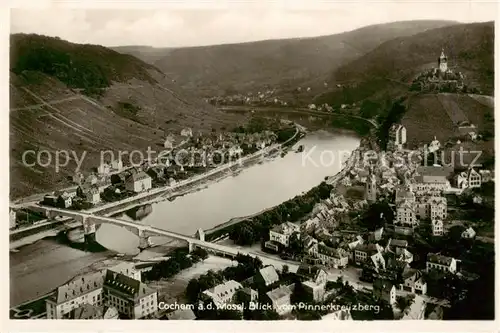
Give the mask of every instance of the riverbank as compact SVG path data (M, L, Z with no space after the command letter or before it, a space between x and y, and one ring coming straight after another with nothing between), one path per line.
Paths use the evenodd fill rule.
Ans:
M142 205L148 204L157 203L167 200L171 201L178 197L201 190L234 174L240 172L244 169L266 160L275 153L281 151L286 147L294 142L303 135L301 131L302 127L296 126L296 130L293 136L286 141L280 144L274 144L252 154L243 157L236 161L228 163L204 173L179 182L171 186L156 188L116 202L109 203L84 211L88 213L109 216L117 215ZM65 219L58 221L40 221L40 225L35 225L20 229L10 231L11 238L10 249L16 249L20 247L34 242L48 236L52 236L62 230L78 226L78 224L73 223L66 228L63 226L72 219ZM22 235L27 234L17 239L16 235ZM55 232L50 230L55 228Z
M165 201L153 206L153 212L137 223L142 223L188 235L194 234L198 228L209 230L225 221L229 221L235 217L252 215L308 191L330 175L335 174L341 170L341 163L328 166L314 164L319 162L323 151L329 152L333 150L352 151L359 143L359 137L323 131L307 134L297 145L304 145L305 151L314 150L311 156L314 161L304 163L302 154L289 153L283 158L277 157L244 170L237 177L228 177L188 196L178 197L173 202ZM121 252L118 260L146 260L162 256L174 247L185 246L185 244L176 243L166 238L151 240L157 245L138 254L138 238L126 229L112 225L104 224L97 231L96 240L105 247L114 251L112 257ZM42 276L49 281L59 281L59 277L52 279L52 275L58 274L66 276L80 274L87 269L88 263L83 261L81 267L71 267L67 269L61 264L56 271L50 269ZM49 267L59 258L63 258L68 247L59 245L37 259L42 267L46 262ZM36 255L32 253L34 246L29 246L21 249L20 253L10 254L18 257ZM20 278L13 273L10 280L19 280L18 286L23 286L25 279L22 275ZM128 220L133 219L125 214L121 218ZM78 266L78 260L70 264ZM59 285L54 283L52 290Z

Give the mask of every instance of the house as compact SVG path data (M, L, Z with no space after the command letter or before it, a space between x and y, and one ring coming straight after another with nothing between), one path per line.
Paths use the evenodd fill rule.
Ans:
M399 255L398 259L400 262L404 262L408 264L410 264L413 260L414 257L413 254L406 249L404 249Z
M90 203L92 204L96 204L100 202L101 201L99 188L97 186L93 185L94 186L90 186L85 194L85 200Z
M127 178L128 177L132 174L131 173L127 171L125 171L120 173L111 175L110 179L111 181L111 185L124 185Z
M116 171L120 172L123 168L123 163L121 159L116 159L111 162L111 168Z
M359 244L355 247L354 252L354 261L357 263L362 263L364 262L370 257L374 254L380 252L378 247L374 244Z
M486 183L493 180L493 176L491 171L489 170L480 170L479 172L481 179L482 183Z
M417 174L414 178L416 183L415 188L417 195L428 194L433 193L438 194L443 191L450 188L450 184L447 178L450 177L454 170L451 168L439 166L421 166L417 168Z
M218 307L228 303L232 302L233 298L237 291L243 287L239 282L232 280L225 282L220 284L210 289L206 290L202 293L204 297L210 299Z
M56 195L50 194L46 194L48 195L45 195L43 200L43 204L46 205L50 206L55 207L58 205L58 198Z
M98 180L97 176L93 174L91 174L85 179L85 183L88 184L93 185L91 184L96 184Z
M141 192L146 191L152 188L152 178L145 173L146 172L140 171L139 172L131 174L126 180L125 182L125 186L126 190L131 191L137 193Z
M476 235L476 233L472 227L470 227L468 228L462 232L461 237L467 239L473 239Z
M455 185L457 188L462 190L468 188L468 176L466 172L460 172L459 174L454 177L455 183Z
M58 287L53 295L46 299L46 307L47 319L61 319L73 310L86 303L93 305L100 306L104 306L104 296L102 292L104 272L100 271L78 277L65 284Z
M427 288L427 284L424 280L422 272L413 268L405 267L404 272L403 270L402 277L404 282L400 285L400 289L403 290L409 291L413 293L420 294L426 294Z
M289 222L285 222L272 228L269 232L270 240L281 244L288 248L289 244L289 242L290 236L295 232L299 232L301 228L297 225L293 223Z
M96 319L103 319L103 308L89 303L84 303L76 308L70 311L64 318L65 319L89 320Z
M283 315L292 312L291 300L291 296L293 292L294 288L294 284L287 286L281 286L266 293L267 298L269 299L271 303L273 308L279 315Z
M192 137L193 135L192 129L190 128L186 128L182 130L181 131L180 135L186 137Z
M347 266L349 258L347 251L343 249L339 248L335 249L327 246L323 243L317 244L317 250L316 255L320 260L322 264L328 267L341 268Z
M372 264L376 272L379 272L386 269L386 261L384 257L381 252L376 252L370 256L370 264Z
M432 232L433 236L443 236L444 232L444 225L442 220L432 220L431 222Z
M434 153L441 149L441 143L434 136L434 139L429 145L427 149L428 152L430 153Z
M398 204L404 201L411 202L409 203L414 203L415 201L415 195L410 186L399 185L396 187L395 194L395 203Z
M269 265L259 270L254 277L254 283L265 286L266 287L271 285L279 281L279 277L277 272L273 265Z
M397 205L396 212L396 223L400 225L408 227L413 228L417 225L415 206L413 203L407 201L403 201Z
M256 303L258 300L258 291L248 287L243 287L245 288L240 289L242 298L243 297L244 302Z
M170 150L174 148L174 142L173 138L169 137L167 137L164 141L163 145L165 149L169 149Z
M407 142L407 136L406 129L403 125L399 124L396 124L392 125L389 131L389 147L392 148L402 149L404 144Z
M57 206L63 208L68 208L72 206L72 197L66 192L64 192L57 196Z
M428 253L427 257L426 268L427 272L433 269L445 272L456 273L457 271L457 260L451 257L449 257L439 254L432 253Z
M159 180L163 178L165 174L165 170L164 167L160 166L154 166L150 168L145 172L154 180Z
M110 165L107 163L104 162L100 164L97 169L97 173L102 175L106 175L110 173L111 169Z
M447 216L447 201L445 197L443 196L433 196L429 198L428 202L430 214L430 218L431 220L438 219L444 220Z
M296 274L296 275L305 280L309 280L312 281L317 284L326 283L328 275L326 271L322 266L318 265L313 265L301 264L298 268Z
M391 306L395 304L396 300L396 289L395 287L390 281L382 279L376 279L373 283L373 294L375 298L382 299L388 302Z
M126 318L133 319L137 319L155 316L158 310L158 295L157 291L149 287L145 284L126 275L110 270L106 270L103 286L103 292L106 305L115 307L120 315Z
M481 177L480 173L476 172L472 167L469 171L468 178L468 184L470 188L476 188L481 187Z
M142 281L141 276L141 271L137 269L136 268L135 264L132 262L122 262L108 269L110 270L119 273L123 274L138 281Z
M80 185L85 179L84 175L80 172L76 172L73 176L72 179L73 183Z
M388 251L392 252L398 255L400 255L408 246L408 242L407 240L395 239L391 239L393 238L389 239L389 240L385 250Z
M9 212L9 228L12 229L16 227L17 226L16 215L16 211L12 209L10 209Z

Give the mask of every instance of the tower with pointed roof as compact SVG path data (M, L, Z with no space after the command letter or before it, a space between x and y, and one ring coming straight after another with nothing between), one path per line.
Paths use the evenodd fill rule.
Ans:
M442 49L442 52L438 60L439 69L441 73L445 73L448 69L447 64L447 58L445 54L444 53L444 49Z

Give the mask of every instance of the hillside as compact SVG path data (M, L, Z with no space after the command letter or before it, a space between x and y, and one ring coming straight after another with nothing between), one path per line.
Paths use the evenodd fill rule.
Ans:
M254 92L267 88L285 90L295 89L301 83L313 80L312 86L317 92L324 89L323 82L328 78L328 74L340 66L370 51L382 43L399 36L407 36L433 28L454 24L450 21L409 21L375 25L340 34L310 38L271 40L246 43L170 49L164 50L165 56L153 63L183 87L194 90L205 96L222 95L228 93L253 91ZM133 54L145 60L150 59L151 49L127 47L119 51ZM142 56L136 52L143 49Z
M111 47L111 49L124 54L128 54L133 56L147 63L153 64L158 60L166 56L174 48L157 48L149 46L117 46L115 47Z
M443 47L448 58L448 65L452 70L464 72L467 84L478 87L485 94L492 94L494 83L494 25L492 21L485 23L461 24L443 27L419 33L412 36L399 37L381 44L375 49L332 72L330 81L344 86L339 89L333 90L318 97L317 101L326 102L333 104L350 103L367 98L376 90L379 95L383 91L394 93L394 85L399 84L398 92L402 92L415 75L424 69L437 66L437 59Z
M18 197L57 188L69 184L68 176L72 176L76 166L74 160L59 172L55 171L54 154L49 167L37 166L33 167L25 166L22 161L23 153L28 150L40 151L47 150L53 154L57 151L75 152L79 158L87 151L83 166L84 171L97 166L101 151L110 150L114 152L139 150L145 155L148 147L157 151L161 150L165 134L170 133L176 135L179 144L181 128L191 127L194 132L202 131L206 132L234 126L244 121L239 116L222 113L178 87L160 71L153 66L133 57L96 45L77 45L55 38L33 35L13 35L11 47L10 110L10 180L12 197ZM34 162L30 154L27 162ZM44 155L42 162L47 161Z

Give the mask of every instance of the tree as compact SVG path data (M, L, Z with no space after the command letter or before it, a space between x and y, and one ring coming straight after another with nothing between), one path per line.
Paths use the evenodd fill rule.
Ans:
M293 232L289 239L289 250L292 254L296 255L300 255L303 253L304 249L304 244L298 232Z
M414 303L415 296L411 294L410 295L404 296L397 296L396 301L396 307L400 310L403 315L408 313L412 304Z

